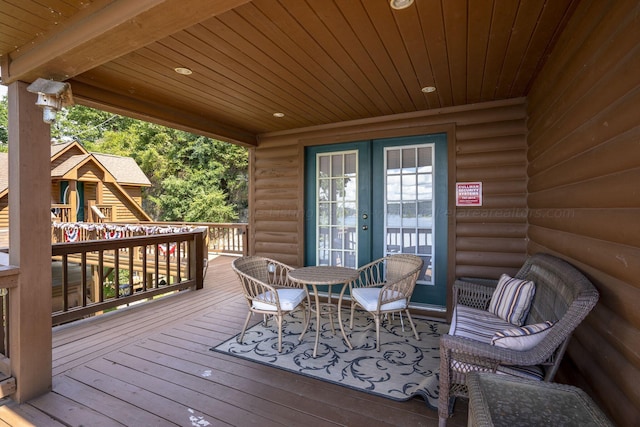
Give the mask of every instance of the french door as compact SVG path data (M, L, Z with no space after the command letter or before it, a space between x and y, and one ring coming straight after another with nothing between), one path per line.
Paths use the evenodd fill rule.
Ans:
M308 148L306 152L305 217L305 265L336 265L356 268L383 256L396 253L416 254L425 261L412 299L414 303L444 306L446 302L447 230L447 181L446 134L384 139Z

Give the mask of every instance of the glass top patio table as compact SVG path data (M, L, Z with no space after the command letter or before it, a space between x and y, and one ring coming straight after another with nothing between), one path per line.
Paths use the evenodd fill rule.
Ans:
M344 330L341 315L341 305L343 296L348 284L356 280L359 275L359 271L355 269L345 267L329 266L309 266L292 270L288 273L289 279L297 283L312 286L315 300L315 308L311 306L311 310L316 312L316 334L314 348L313 357L317 357L317 350L320 332L320 318L323 311L329 314L332 332L335 334L335 330L333 326L333 312L337 311L338 315L338 320L341 332L346 343L351 350L352 346ZM331 287L334 285L342 285L337 306L331 303ZM328 303L321 304L319 298L318 286L324 286L328 286Z
M469 426L478 427L503 427L520 426L525 427L568 426L613 427L613 425L587 394L577 387L555 383L530 380L486 372L470 372L467 378L467 384L469 391Z

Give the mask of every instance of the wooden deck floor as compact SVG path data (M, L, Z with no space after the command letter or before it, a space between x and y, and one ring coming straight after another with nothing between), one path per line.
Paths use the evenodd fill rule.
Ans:
M421 398L403 402L396 402L214 352L208 350L239 332L246 315L246 306L241 297L237 280L230 267L231 257L211 259L203 290L183 293L151 303L54 328L53 335L53 391L21 405L10 402L0 408L0 426L183 426L309 426L339 425L350 426L437 426L437 412L429 409ZM467 421L467 403L459 401L449 426L465 426Z

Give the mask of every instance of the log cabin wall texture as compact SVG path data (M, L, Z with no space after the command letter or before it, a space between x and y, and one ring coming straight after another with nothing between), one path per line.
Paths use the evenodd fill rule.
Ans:
M600 292L600 302L574 334L557 379L575 384L587 390L620 426L640 425L640 313L637 307L640 298L640 173L640 2L633 0L617 1L585 1L580 4L530 92L528 99L529 242L528 253L547 252L560 256L575 265L591 279Z
M6 195L0 198L0 233L8 233L8 197ZM2 241L1 236L0 237L0 241Z
M309 145L368 140L393 137L448 132L449 205L442 214L449 216L449 282L456 276L469 275L498 278L501 272L516 272L526 258L526 108L523 98L503 101L477 104L407 115L390 116L384 119L341 124L302 130L295 133L261 135L259 146L250 152L250 188L249 249L252 254L271 257L297 267L303 263L303 234L305 216L303 197L304 173L304 146ZM479 208L456 208L453 189L455 181L483 181L484 205Z

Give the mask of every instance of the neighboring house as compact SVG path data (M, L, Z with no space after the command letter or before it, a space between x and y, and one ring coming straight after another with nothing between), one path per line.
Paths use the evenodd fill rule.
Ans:
M151 186L150 182L133 158L107 154L89 153L77 142L51 145L51 200L54 219L72 222L81 221L90 222L109 221L132 222L152 220L142 208L142 188ZM0 153L0 230L7 230L9 214L8 203L8 153ZM0 237L0 242L7 236L4 232Z

